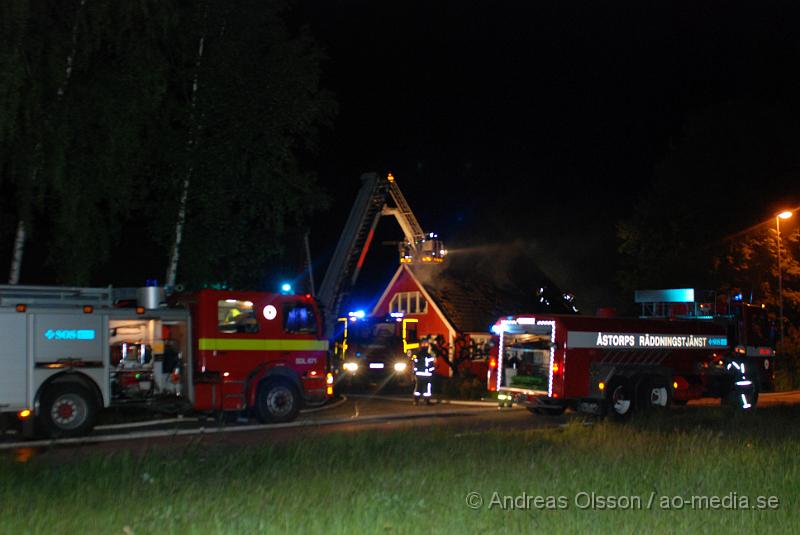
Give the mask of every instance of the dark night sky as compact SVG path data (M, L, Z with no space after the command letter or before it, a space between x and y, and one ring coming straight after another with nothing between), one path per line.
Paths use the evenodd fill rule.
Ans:
M699 110L728 101L780 102L800 95L798 14L791 2L760 2L747 9L720 2L473 2L389 2L357 0L299 1L301 15L328 53L324 83L336 94L340 108L334 129L323 136L317 171L333 202L331 210L317 217L311 233L318 283L356 193L362 171L393 171L426 231L440 232L451 247L477 243L522 241L540 254L542 269L593 307L602 303L613 288L616 221L629 214L632 202L650 184L655 166L681 138L686 118ZM380 289L396 267L395 250L379 242L401 237L395 223L384 221L364 272L358 293L365 302ZM755 207L742 218L749 223L770 216L770 207ZM776 199L787 192L774 191Z

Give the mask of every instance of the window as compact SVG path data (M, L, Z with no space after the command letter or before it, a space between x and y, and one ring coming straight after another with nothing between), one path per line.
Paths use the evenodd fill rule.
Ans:
M218 300L218 325L219 331L226 333L255 333L259 332L259 325L254 311L252 302L233 299Z
M304 333L317 334L317 323L313 307L307 304L297 303L299 304L288 304L284 306L284 331L291 333Z
M417 292L401 292L394 295L390 302L390 312L401 312L405 314L425 314L427 311L427 302L418 290Z

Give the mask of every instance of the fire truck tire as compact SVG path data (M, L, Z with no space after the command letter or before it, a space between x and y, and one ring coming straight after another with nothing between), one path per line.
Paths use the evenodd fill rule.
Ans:
M637 402L637 408L645 410L662 410L668 408L672 402L672 398L671 391L666 380L659 377L644 377L640 383Z
M76 437L88 434L94 426L98 411L94 395L85 387L76 383L54 383L45 390L41 398L40 409L40 419L44 432L51 437Z
M257 418L263 423L276 423L292 421L297 417L300 407L300 397L296 388L286 380L280 379L268 379L261 384L258 391L255 410Z
M613 418L617 420L625 420L630 417L635 407L635 400L633 388L628 380L623 378L619 378L612 381L607 391L607 402L608 414Z

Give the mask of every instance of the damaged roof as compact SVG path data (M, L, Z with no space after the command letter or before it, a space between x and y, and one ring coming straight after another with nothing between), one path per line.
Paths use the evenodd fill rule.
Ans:
M408 267L453 326L460 332L487 332L500 316L526 313L570 313L562 298L562 293L527 256L521 255L499 261L491 255L462 253L449 255L445 263L438 265L418 265ZM541 287L545 290L541 295L537 294Z

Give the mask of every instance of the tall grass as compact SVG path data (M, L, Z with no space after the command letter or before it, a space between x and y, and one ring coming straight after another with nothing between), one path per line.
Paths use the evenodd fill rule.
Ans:
M733 418L714 410L681 411L620 425L606 422L588 426L576 419L563 429L483 430L420 427L396 431L332 435L291 442L222 448L199 445L140 456L121 454L56 462L46 456L19 464L8 458L0 460L0 530L4 533L359 533L616 532L796 532L800 488L798 408L775 408ZM777 496L781 503L776 510L661 510L657 505L649 510L581 510L573 502L579 492L608 496L641 496L646 505L649 496L700 495ZM561 510L511 510L488 506L495 492L500 495L565 496L569 508ZM482 493L485 505L475 511L467 507L464 496L473 491Z

